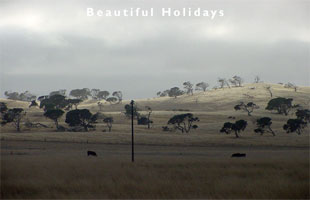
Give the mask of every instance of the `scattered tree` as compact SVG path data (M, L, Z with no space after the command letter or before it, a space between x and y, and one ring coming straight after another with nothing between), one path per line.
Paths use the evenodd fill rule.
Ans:
M310 110L308 109L301 109L303 110L298 109L296 113L295 112L297 119L299 119L307 123L310 123Z
M68 99L67 102L67 106L69 111L72 107L73 106L75 106L75 109L77 109L79 104L84 100L81 99Z
M294 84L289 82L283 86L286 88L290 88L294 89L295 92L297 92L298 87Z
M181 90L177 87L174 87L170 89L168 93L169 97L171 97L178 98L176 97L184 94L184 91Z
M124 107L125 109L125 113L124 113L127 118L131 118L132 114L132 106L130 104L126 104ZM136 104L134 104L133 109L133 114L135 118L136 116L137 120L138 120L140 116L140 113L138 112L138 108Z
M99 106L99 111L102 111L103 105L103 103L101 102L97 102L98 108Z
M234 123L228 122L224 123L224 124L221 130L219 131L221 132L225 132L227 134L231 134L229 133L234 132L237 139L238 138L239 138L238 132L239 134L242 130L243 132L247 126L247 122L244 120L239 120Z
M185 130L186 134L187 132L188 134L192 127L194 129L198 128L198 126L193 124L194 122L199 121L199 119L198 117L194 117L192 113L185 113L187 114L182 114L176 115L169 119L168 124L170 124L174 125L174 128L180 130L183 134Z
M54 121L55 125L57 130L59 130L59 127L58 120L64 113L64 111L60 109L50 109L52 110L47 110L44 114L44 116Z
M279 113L277 114L283 114L288 115L289 111L293 108L295 108L299 106L297 105L292 105L292 103L293 99L289 98L278 97L278 98L271 99L268 103L266 110L271 110L269 111L275 110Z
M283 127L284 131L285 129L287 133L297 132L298 135L300 135L303 129L307 126L307 122L304 121L300 119L289 119L285 125Z
M206 90L209 86L209 84L204 82L199 82L201 83L197 83L196 86L195 90L201 90L205 92Z
M43 111L54 109L62 109L68 106L68 102L65 97L65 96L60 95L56 94L56 95L51 96L48 98L44 98L40 103L40 108L42 108L45 110Z
M259 107L259 106L252 102L250 102L246 104L243 102L241 102L241 103L235 106L234 109L237 110L243 110L247 112L249 117L250 115L251 117L251 113L255 110L253 109L258 109Z
M183 83L184 89L185 89L187 94L189 94L193 95L193 84L189 81Z
M12 108L14 109L10 109L5 112L4 113L2 116L2 120L1 125L4 125L9 123L13 123L13 124L16 128L17 131L20 132L20 123L22 119L26 114L26 112L21 108Z
M97 100L98 99L98 95L100 91L99 89L92 89L90 92L92 99Z
M229 79L229 82L236 87L242 87L243 79L242 78L238 76L234 76L234 77L231 78L233 79Z
M15 100L26 101L31 102L31 101L36 99L36 96L28 91L26 91L22 93L19 94L18 92L13 92L5 91L5 97L6 95L8 99Z
M87 109L78 109L70 111L66 114L66 118L65 122L71 126L80 126L84 127L84 131L88 131L88 128L92 128L94 127L93 124L96 123L97 118L97 114L94 114L94 115Z
M0 102L0 113L3 114L8 110L7 104L3 102Z
M118 101L118 103L121 103L122 101L123 95L121 91L116 91L114 92L113 92L112 96L113 96L117 97Z
M50 92L49 96L58 95L66 96L66 90L64 89L60 89L62 90L54 91Z
M218 81L220 85L221 90L223 88L224 88L225 85L230 88L230 86L226 79L224 78L218 78Z
M107 125L109 132L111 132L113 121L113 117L107 117L103 119L103 123L104 121Z
M103 99L106 100L107 98L110 94L108 91L101 91L97 94L97 98L99 101Z
M38 106L38 102L37 104L36 100L32 100L29 106L29 108Z
M266 86L265 89L269 92L271 99L273 96L273 94L271 90L271 86Z
M254 81L254 83L259 83L260 82L260 78L257 74L257 76L255 76Z
M70 92L70 96L75 97L75 98L84 100L88 99L88 96L91 96L91 92L88 88L85 88L81 89L75 89Z
M257 133L261 133L262 136L265 132L268 132L272 134L274 137L275 135L275 134L273 130L271 128L272 121L271 121L272 119L268 117L262 117L264 118L257 119L256 126L257 124L257 129L253 130Z
M148 111L147 120L148 129L150 129L150 124L154 122L150 120L150 118L152 111L151 107L147 106L144 107L148 110L146 111Z
M117 98L113 97L110 97L105 100L110 103L110 104L115 103L118 101Z

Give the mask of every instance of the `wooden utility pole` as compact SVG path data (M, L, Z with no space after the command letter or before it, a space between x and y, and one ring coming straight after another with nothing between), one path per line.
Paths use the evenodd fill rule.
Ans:
M130 104L131 104L131 116L132 114L131 118L131 122L132 134L132 162L134 162L134 101L132 100Z

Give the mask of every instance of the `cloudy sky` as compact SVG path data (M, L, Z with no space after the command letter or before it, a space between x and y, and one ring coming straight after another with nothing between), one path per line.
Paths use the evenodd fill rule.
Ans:
M214 1L198 0L99 0L95 1L75 0L58 1L40 0L0 0L0 80L1 96L7 90L22 92L28 90L38 95L47 94L51 91L60 89L93 88L112 91L119 90L123 91L125 99L151 97L155 96L156 92L176 86L182 87L183 81L190 81L196 83L202 81L208 82L212 86L216 85L219 77L229 78L235 75L243 77L246 82L253 82L255 76L259 75L264 82L292 82L299 85L310 85L309 79L310 49L310 32L309 27L310 1L292 0L288 1L266 0L254 1L238 0L230 1L218 0ZM208 17L163 17L159 15L152 17L88 17L85 10L90 7L99 10L109 9L114 10L136 8L146 9L153 8L159 12L162 8L185 9L224 10L224 16L212 19Z

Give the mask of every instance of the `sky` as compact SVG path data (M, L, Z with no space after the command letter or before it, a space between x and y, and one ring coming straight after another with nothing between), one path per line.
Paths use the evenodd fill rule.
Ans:
M6 90L22 92L27 90L37 95L44 95L59 89L94 88L111 91L122 91L125 99L147 98L156 96L157 92L177 86L182 88L182 82L189 81L195 84L202 81L209 83L211 88L217 84L218 78L230 78L237 75L249 83L253 82L256 75L267 83L290 82L300 85L310 86L310 31L309 27L310 1L292 0L233 0L218 0L214 1L202 0L73 0L54 1L49 0L0 0L0 98ZM156 12L155 16L143 17L139 16L127 17L87 16L87 8L98 10L120 10L134 8L148 9L153 8ZM183 9L223 10L225 16L215 18L186 16L176 17L163 17L159 14L162 8Z

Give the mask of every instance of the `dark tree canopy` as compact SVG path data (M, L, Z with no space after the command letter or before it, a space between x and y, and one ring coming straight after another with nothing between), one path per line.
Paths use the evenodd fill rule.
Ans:
M174 87L170 89L168 93L169 97L172 97L177 98L177 96L180 96L184 94L184 91L180 90L178 87Z
M80 126L84 127L84 131L88 131L88 128L92 128L94 127L92 124L96 123L97 119L97 114L94 114L94 115L87 109L75 109L77 110L72 110L67 113L65 122L71 126Z
M62 90L54 91L50 92L49 96L58 95L66 96L66 89L60 89Z
M209 84L204 82L199 82L201 83L197 83L196 86L195 90L201 90L205 92L206 90L209 86Z
M253 109L257 109L260 107L258 106L254 103L253 102L249 102L246 104L243 102L242 102L238 104L233 108L236 110L243 110L247 112L248 116L251 116L251 113L255 110Z
M229 133L234 132L237 139L238 138L239 138L238 132L239 134L242 130L243 132L247 126L247 122L244 120L239 120L234 123L228 122L224 123L224 124L221 130L219 131L221 132L225 132L227 134L231 134Z
M126 104L124 107L125 109L125 113L124 113L126 117L131 118L132 114L132 106L130 104ZM133 109L133 114L135 118L139 119L140 115L139 111L138 113L138 108L136 104L134 104Z
M59 130L59 127L58 120L64 113L64 111L60 109L50 109L52 110L47 110L44 114L44 116L54 121L55 125L57 130Z
M113 121L114 123L113 118L114 117L107 117L103 119L104 120L102 121L106 123L109 130L109 132L111 132Z
M288 115L289 111L293 108L298 106L294 105L296 106L292 105L292 103L293 99L289 98L278 97L278 98L271 99L268 103L266 110L275 110L279 113L277 114L283 114Z
M184 89L185 89L187 94L189 94L193 95L193 84L189 81L187 81L183 83Z
M257 133L261 133L262 136L265 132L270 132L274 137L275 135L275 134L273 130L271 129L272 119L268 117L262 117L264 118L259 118L256 123L257 127L254 131Z
M110 104L115 103L119 100L118 99L114 97L110 97L105 100L110 103Z
M40 103L40 108L43 108L46 112L46 110L55 109L62 109L68 106L68 102L65 97L65 96L60 95L56 94L56 95L51 96L48 98L43 99Z
M88 88L85 88L81 89L75 89L70 92L70 96L72 96L76 98L84 100L88 99L88 96L91 96L91 92Z
M78 105L84 100L81 99L68 99L67 102L67 107L70 108L73 106L75 106L75 109L77 109Z
M298 109L296 113L295 112L297 119L299 119L307 123L310 123L310 110L308 109Z
M103 98L105 101L110 94L108 91L99 91L99 93L97 95L98 100L102 100Z
M289 119L285 125L283 127L284 131L285 129L287 133L290 133L295 132L300 135L303 129L307 126L307 122L304 121L300 119Z
M3 102L0 102L0 112L1 114L5 113L8 109L7 104Z
M35 101L37 100L32 100L29 106L30 107L28 108L33 107L39 106L37 102Z
M22 119L26 114L26 112L21 108L12 108L14 109L10 109L3 113L2 118L1 126L9 123L13 123L13 124L18 132L20 131L20 123Z
M193 129L198 128L198 126L193 124L195 122L199 121L199 119L198 117L194 117L192 113L185 113L187 114L182 114L176 115L169 119L168 124L170 124L174 125L174 128L181 131L182 133L186 132L188 134L192 127Z
M123 95L121 91L116 91L112 93L112 96L116 97L118 99L118 103L121 103L123 99Z

